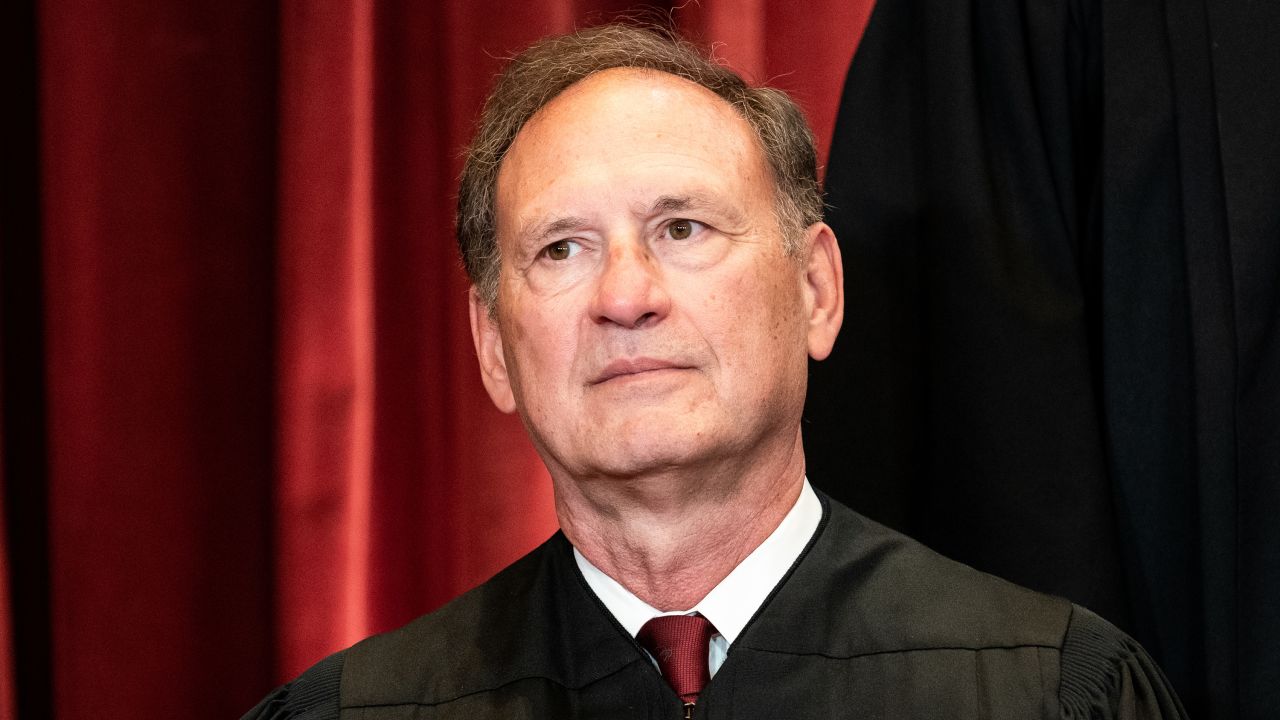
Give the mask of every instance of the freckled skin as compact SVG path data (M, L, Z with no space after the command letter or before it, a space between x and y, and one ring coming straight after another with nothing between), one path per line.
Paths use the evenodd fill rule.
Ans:
M842 297L833 316L815 300L810 262L786 256L775 218L772 180L752 130L733 108L701 86L661 73L620 69L597 73L567 89L525 124L502 163L497 186L498 239L503 256L495 324L473 298L472 318L485 383L499 409L518 412L552 475L562 527L583 553L642 597L662 595L656 588L682 573L695 577L691 592L718 580L774 527L799 492L804 463L799 431L810 355L825 356L838 330ZM651 359L674 366L599 379L612 362ZM838 250L828 228L820 223L807 230L805 239L833 252L838 280ZM700 560L687 541L693 532L711 533L720 551ZM720 530L684 516L704 503L730 524ZM655 202L664 197L697 199L686 207L655 210ZM529 233L558 219L568 230L548 238ZM693 220L692 231L676 238L667 231L674 220Z

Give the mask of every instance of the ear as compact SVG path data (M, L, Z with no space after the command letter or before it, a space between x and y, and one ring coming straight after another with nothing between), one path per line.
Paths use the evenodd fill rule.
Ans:
M842 261L838 243L831 228L823 222L812 224L806 231L806 242L808 249L808 257L805 270L804 287L808 310L808 353L814 360L823 360L830 354L843 321L844 303L843 272Z
M513 413L516 408L510 377L507 370L501 335L497 322L490 314L490 309L481 299L476 288L472 286L469 292L470 322L472 334L483 382L493 402L502 413Z

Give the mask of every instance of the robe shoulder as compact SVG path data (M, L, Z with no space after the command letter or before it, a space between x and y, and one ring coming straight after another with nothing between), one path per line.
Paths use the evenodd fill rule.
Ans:
M529 681L573 690L581 688L626 666L645 661L638 648L588 590L574 566L571 546L560 532L481 585L457 597L444 606L397 629L369 637L321 663L264 699L243 720L319 720L338 717L342 711L358 708L401 706L430 707ZM587 646L591 653L573 652Z
M913 539L873 521L823 496L828 515L820 535L740 641L775 652L840 658L959 649L978 651L1006 648L1041 648L1055 651L1060 648L1073 610L1070 601L1029 590L939 555ZM811 632L815 624L825 632Z
M575 567L570 542L559 531L545 543L473 590L399 629L363 640L349 650L341 691L343 708L395 705L433 706L524 683L577 690L645 658L638 647L591 593Z
M266 697L256 706L243 716L242 720L336 720L339 716L339 701L340 683L345 655L344 651L333 654L314 665L294 680L280 687Z
M1141 645L1100 617L1085 608L1073 606L1071 619L1061 648L1059 701L1063 720L1172 720L1187 717L1186 712L1163 673Z
M998 698L1012 686L1041 687L1043 717L1076 720L1173 720L1187 716L1163 673L1140 644L1092 612L1070 601L1026 589L939 555L919 543L828 500L830 514L822 535L736 647L735 652L749 651L856 664L882 663L886 673L909 666L915 686L926 687L946 685L939 677L957 677L972 664L992 673L978 682L977 694L991 693ZM975 690L960 683L954 692ZM886 686L882 691L891 696L895 689Z

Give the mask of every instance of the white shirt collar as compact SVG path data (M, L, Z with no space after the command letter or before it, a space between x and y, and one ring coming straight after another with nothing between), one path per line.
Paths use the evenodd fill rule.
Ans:
M800 555L819 525L822 513L821 504L806 478L797 501L775 530L696 605L688 610L663 612L653 608L595 566L574 548L575 561L589 586L628 633L634 637L648 620L656 616L698 613L707 618L728 643L732 644Z

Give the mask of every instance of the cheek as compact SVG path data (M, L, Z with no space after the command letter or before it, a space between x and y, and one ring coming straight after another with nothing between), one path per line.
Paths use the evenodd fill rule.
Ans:
M746 390L743 386L767 375L785 339L780 315L772 305L775 291L759 273L747 272L736 276L736 280L701 286L692 306L699 318L704 337L715 353L720 370L731 378L736 390Z
M533 312L526 307L511 313L503 319L504 352L519 402L526 405L531 401L557 393L568 384L574 365L575 329L570 315L558 312L554 307L538 306L547 312Z
M742 305L751 309L752 317L741 319L753 328L751 342L755 345L752 349L758 359L761 373L768 372L780 362L793 356L807 358L807 325L803 310L803 301L798 274L782 271L776 267L758 267L754 275L751 294L742 296ZM785 259L777 262L791 262Z

